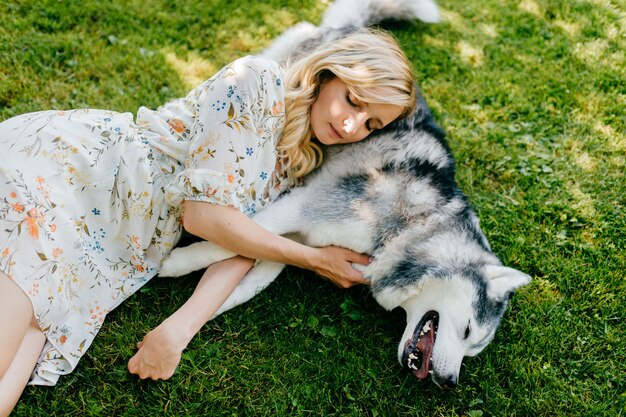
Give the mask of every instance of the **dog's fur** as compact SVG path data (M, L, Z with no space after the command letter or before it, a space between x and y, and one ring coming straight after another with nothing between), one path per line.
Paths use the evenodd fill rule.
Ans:
M314 246L336 245L372 255L374 261L364 269L364 276L370 280L372 294L380 305L389 310L402 306L407 315L407 325L398 348L398 360L421 380L431 374L439 386L452 387L456 385L463 357L478 354L493 337L514 290L530 282L528 275L502 265L491 249L479 226L478 218L454 179L454 162L443 132L435 123L425 102L420 98L417 109L411 117L395 122L363 142L329 148L323 166L308 177L305 186L293 190L254 217L259 224L277 234L298 234L304 243ZM432 0L339 0L330 6L320 27L302 23L289 30L265 51L265 55L282 62L295 52L304 53L313 46L383 19L417 17L427 21L436 21L440 17ZM180 276L234 255L208 242L202 242L174 250L162 265L160 276ZM285 265L262 261L251 270L216 314L221 313L248 300L272 282Z

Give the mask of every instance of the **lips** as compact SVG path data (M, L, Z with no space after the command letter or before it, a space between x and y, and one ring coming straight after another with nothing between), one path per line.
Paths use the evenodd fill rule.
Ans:
M335 139L341 139L344 137L332 126L334 125L330 124L330 128L331 136Z

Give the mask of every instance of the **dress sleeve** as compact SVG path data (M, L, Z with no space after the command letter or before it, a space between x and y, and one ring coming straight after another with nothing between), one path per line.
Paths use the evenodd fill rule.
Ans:
M166 197L169 203L175 206L184 200L202 201L222 205L232 206L242 211L256 200L259 187L259 174L276 164L276 141L284 122L284 97L280 69L275 62L261 58L250 56L233 62L225 67L209 80L192 91L185 100L195 107L195 118L190 134L190 147L184 163L185 168L166 189Z

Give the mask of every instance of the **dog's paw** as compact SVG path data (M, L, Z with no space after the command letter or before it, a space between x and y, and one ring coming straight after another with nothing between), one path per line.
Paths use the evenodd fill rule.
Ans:
M184 257L180 257L176 255L177 249L174 249L162 262L157 276L164 277L179 277L187 274L193 271L189 269L189 264L184 261Z

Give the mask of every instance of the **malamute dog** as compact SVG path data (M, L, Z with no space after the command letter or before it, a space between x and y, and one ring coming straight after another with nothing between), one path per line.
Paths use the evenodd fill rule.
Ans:
M391 124L362 142L329 148L322 167L307 177L305 186L295 189L253 217L260 225L277 234L297 234L304 243L314 246L336 245L372 255L374 261L364 269L364 276L371 281L371 292L379 304L386 309L403 308L407 315L407 325L398 347L398 361L420 379L425 379L431 373L436 384L446 388L454 387L457 383L463 357L477 355L493 338L513 291L531 281L528 275L503 265L495 255L480 228L478 219L466 197L456 184L454 161L441 129L436 125L425 102L421 98L416 112L408 118ZM329 7L320 27L301 23L284 34L263 54L282 62L292 53L301 53L322 40L333 38L387 18L417 18L431 22L439 20L438 7L430 0L338 0ZM235 255L209 242L202 242L174 250L162 265L161 276L180 276ZM243 303L265 288L278 276L284 265L261 261L249 272L217 314Z

